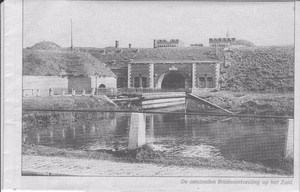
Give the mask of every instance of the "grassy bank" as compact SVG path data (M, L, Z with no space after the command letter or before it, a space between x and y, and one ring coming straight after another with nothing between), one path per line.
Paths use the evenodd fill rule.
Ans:
M197 95L211 102L231 111L242 114L257 115L271 115L290 116L294 116L294 95L291 93L282 94L276 93L262 93L240 92L220 91L218 92L207 92L197 93ZM197 103L192 101L188 107L192 110L197 111Z
M107 97L105 96L84 96L86 97L80 96L75 96L69 97L65 96L67 97L24 97L23 100L23 109L58 109L56 110L62 109L71 110L82 109L101 110L116 110L118 107L111 103Z
M61 149L23 143L22 154L25 155L48 156L55 156L71 158L76 159L89 159L108 160L117 162L140 163L150 163L164 165L168 165L184 167L198 167L214 169L236 170L249 171L264 173L278 174L285 175L293 175L293 160L283 160L275 162L270 166L266 166L261 163L252 163L244 161L231 160L227 160L222 158L208 158L176 157L165 156L162 152L154 151L150 146L146 145L135 150L109 151L87 151L68 149Z

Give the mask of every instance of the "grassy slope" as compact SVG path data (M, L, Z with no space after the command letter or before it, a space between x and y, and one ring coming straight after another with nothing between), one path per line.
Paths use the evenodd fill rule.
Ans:
M225 55L225 66L222 70L224 81L224 87L229 90L240 91L266 91L270 92L293 91L294 81L294 47L290 46L282 47L234 47L234 46L225 51L224 57Z
M243 114L258 115L272 115L293 116L294 114L294 95L291 93L283 94L267 93L263 94L263 93L239 92L221 91L220 92L198 93L198 95L206 99L211 102L229 110ZM188 105L191 106L197 106L197 103L194 103L194 105Z
M70 110L75 109L90 109L113 110L118 108L106 100L106 98L102 96L92 97L79 97L73 96L75 97L27 97L29 98L24 97L23 100L23 108L26 109L65 109Z

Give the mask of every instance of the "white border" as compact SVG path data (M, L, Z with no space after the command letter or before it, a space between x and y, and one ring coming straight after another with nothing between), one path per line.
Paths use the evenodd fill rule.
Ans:
M5 189L62 189L91 190L106 190L119 191L130 190L149 191L168 190L173 191L177 190L184 191L198 190L205 191L243 191L247 190L256 191L299 191L299 123L299 118L295 120L295 166L294 179L283 179L286 180L293 180L293 185L271 185L265 186L261 185L257 186L235 185L182 185L181 181L183 177L107 177L65 177L25 176L21 177L21 114L22 94L21 95L22 86L22 1L20 0L10 0L5 2L5 24L4 75L4 150L4 175L3 184ZM295 94L295 118L299 116L299 112L300 101L296 99L299 95L300 87L299 77L295 79L295 85L296 89ZM298 64L300 60L299 54L295 55L295 73L299 75L300 67ZM296 14L296 20L297 24L295 28L295 34L300 34L300 14ZM296 36L295 41L295 46L296 54L300 49L300 38ZM300 2L296 2L296 12L300 13ZM277 180L274 178L269 178L263 179L255 178L255 180L267 180L265 181ZM199 179L195 177L189 179ZM202 177L201 179L207 179Z

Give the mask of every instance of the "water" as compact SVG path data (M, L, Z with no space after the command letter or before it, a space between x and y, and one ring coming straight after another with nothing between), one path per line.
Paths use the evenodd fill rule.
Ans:
M146 142L157 150L163 151L166 155L175 156L236 159L241 160L254 161L281 158L284 153L288 124L286 120L243 118L238 118L199 116L192 115L188 116L177 114L146 114ZM54 120L50 121L43 120L33 123L26 119L23 123L23 142L62 148L67 148L87 150L118 150L125 149L128 145L129 125L130 113L68 113L58 113Z

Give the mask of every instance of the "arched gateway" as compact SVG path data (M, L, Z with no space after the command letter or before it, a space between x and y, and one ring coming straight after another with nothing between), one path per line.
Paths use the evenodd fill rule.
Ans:
M220 61L189 61L183 60L185 61L133 61L128 64L128 88L139 88L162 89L171 89L202 88L219 88L218 84L220 76Z

